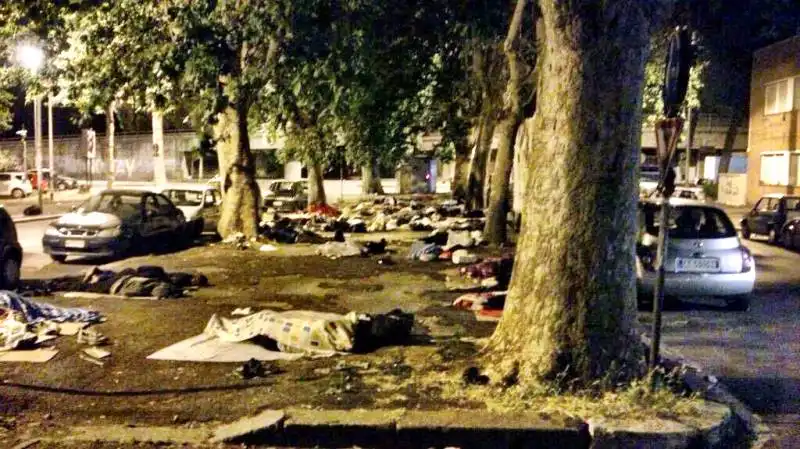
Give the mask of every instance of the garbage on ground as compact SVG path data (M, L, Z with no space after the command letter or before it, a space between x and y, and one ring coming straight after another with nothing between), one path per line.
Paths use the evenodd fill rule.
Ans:
M60 333L58 323L69 322L96 323L101 321L102 317L98 312L79 308L64 308L34 301L9 291L0 291L0 350L23 349L33 347L41 342L51 340L50 336Z
M77 339L78 343L87 344L91 346L97 346L105 344L108 342L108 338L104 335L97 331L92 329L81 329L78 334Z
M413 243L410 248L408 258L411 260L418 260L427 262L437 260L442 251L441 247L433 243L427 243L421 240Z
M452 262L455 264L472 264L478 261L478 257L474 254L470 253L464 249L458 249L452 253Z
M317 247L316 253L325 257L333 259L337 259L343 257L357 256L362 254L363 247L353 242L349 241L342 242L332 241L333 242L328 242Z
M235 315L248 315L252 313L252 309L249 307L245 307L247 308L237 308L232 311L231 315L237 316Z
M96 359L103 359L109 357L112 353L108 351L94 346L92 347L83 349L83 353Z
M273 245L268 244L264 244L259 247L259 251L264 252L270 252L277 251L278 248Z
M251 358L241 366L235 370L235 374L244 379L251 379L257 377L265 377L272 374L276 374L280 372L280 370L272 364L268 362L263 362L254 358Z

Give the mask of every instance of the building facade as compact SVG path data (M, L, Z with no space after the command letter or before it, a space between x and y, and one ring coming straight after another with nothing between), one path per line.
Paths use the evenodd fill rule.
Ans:
M747 200L752 205L763 195L769 193L784 193L789 194L800 193L800 137L797 132L800 125L798 114L800 107L800 35L758 50L754 54L750 95Z

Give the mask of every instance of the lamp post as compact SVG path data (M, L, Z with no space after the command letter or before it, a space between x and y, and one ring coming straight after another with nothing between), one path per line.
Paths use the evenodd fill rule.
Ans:
M48 162L50 180L48 184L50 195L50 200L53 201L54 197L54 190L58 188L58 184L56 178L56 171L54 165L54 153L53 130L53 110L52 108L54 99L52 94L48 93L48 146L49 164Z
M27 143L26 139L27 135L27 129L23 128L16 132L17 135L20 136L23 148L23 171L27 177Z
M38 203L40 210L43 204L42 191L43 180L42 173L42 139L41 106L42 95L37 95L34 99L34 135L35 157ZM22 44L17 49L17 61L24 67L36 75L44 62L44 52L40 47L29 44Z

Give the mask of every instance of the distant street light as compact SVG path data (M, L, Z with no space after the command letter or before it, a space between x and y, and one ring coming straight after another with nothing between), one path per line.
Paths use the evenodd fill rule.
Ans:
M42 137L41 108L42 96L38 95L34 97L34 132L35 158L38 205L41 209L43 204L42 189L43 184L42 167ZM16 58L21 66L31 71L33 75L36 75L44 63L45 57L44 52L40 47L30 44L22 44L17 47Z

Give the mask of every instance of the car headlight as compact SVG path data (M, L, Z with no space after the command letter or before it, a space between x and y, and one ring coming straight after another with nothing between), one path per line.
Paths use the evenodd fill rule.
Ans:
M61 236L61 234L56 227L51 225L46 228L45 233L46 236Z
M98 237L103 237L107 238L116 237L120 235L121 233L121 229L120 225L115 227L102 229L95 235Z

